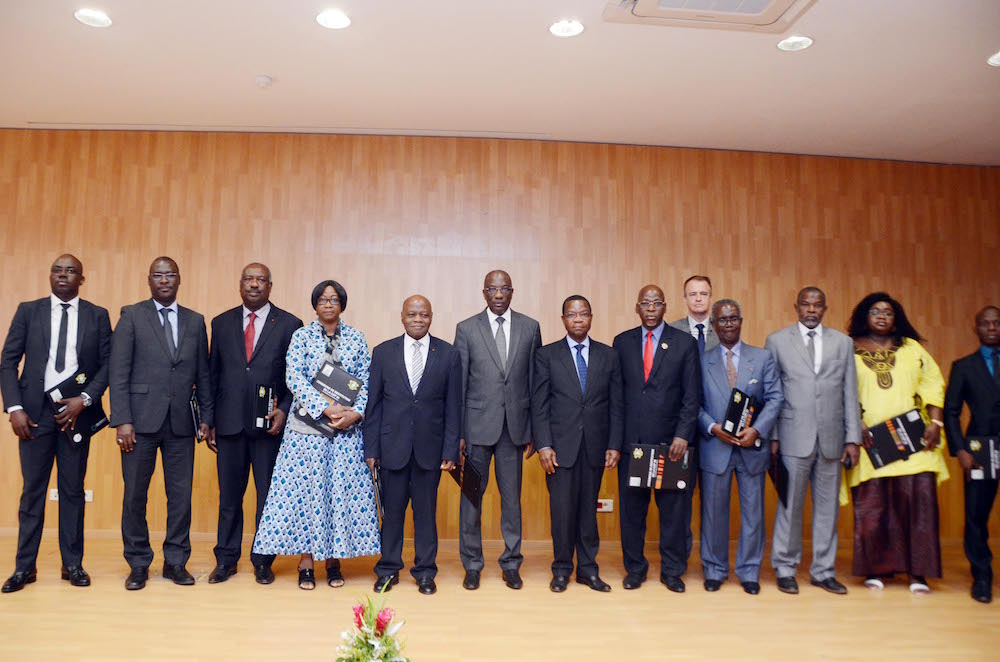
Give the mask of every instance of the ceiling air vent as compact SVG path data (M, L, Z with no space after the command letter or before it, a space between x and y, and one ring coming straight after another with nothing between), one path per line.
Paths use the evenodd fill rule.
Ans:
M608 4L603 13L605 21L614 22L681 27L710 28L779 33L786 31L816 0L618 0Z

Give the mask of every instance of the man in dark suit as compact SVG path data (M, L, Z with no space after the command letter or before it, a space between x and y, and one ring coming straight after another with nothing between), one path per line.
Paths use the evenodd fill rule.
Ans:
M709 314L712 303L712 287L710 277L702 275L693 275L684 281L683 288L683 296L688 312L686 316L670 323L670 326L690 334L698 342L699 352L701 354L718 346L719 342L719 337L710 323Z
M300 319L270 303L269 298L272 286L270 270L263 264L251 263L242 270L239 292L244 303L213 318L209 363L214 396L215 427L209 432L208 447L216 452L220 494L217 544L214 551L218 563L208 579L210 584L223 582L236 573L241 552L243 528L243 500L252 468L256 492L255 525L259 524L292 397L285 384L285 357L291 336L303 324ZM256 582L269 585L275 579L270 567L275 556L251 554ZM273 394L273 412L259 417L254 414L260 389Z
M974 476L973 472L983 468L977 466L966 445L966 438L970 436L1000 436L1000 308L986 305L975 317L975 332L981 345L977 351L953 363L945 396L944 411L944 427L951 454L957 458L964 472L965 515L964 548L970 564L973 583L971 594L975 600L985 603L992 601L992 554L988 544L988 521L998 488L998 481ZM970 420L963 437L960 421L963 405L967 405L970 411Z
M577 556L576 581L598 591L607 592L612 588L600 578L596 559L599 547L596 505L604 470L616 467L620 458L623 422L622 382L618 357L610 347L588 338L593 316L590 304L582 295L572 295L563 302L562 319L567 332L566 337L541 348L536 352L532 392L532 425L540 461L545 472L549 496L554 557L550 587L553 592L565 592L572 569L574 549Z
M375 591L390 590L399 580L399 572L403 567L402 554L403 532L407 502L412 504L414 528L414 562L411 572L421 594L435 594L436 558L438 543L436 521L437 492L442 471L452 471L458 459L461 412L461 358L452 345L428 334L433 315L430 302L424 296L414 295L404 301L401 316L405 334L380 344L373 350L364 423L365 459L371 469L380 473L383 503L381 535L381 557L375 567Z
M4 406L18 439L23 486L19 510L19 531L15 571L2 587L4 593L17 591L36 579L35 564L43 527L45 496L54 459L57 463L57 481L59 497L59 544L63 567L60 575L74 586L90 586L90 578L82 567L85 493L84 484L92 426L104 418L100 400L108 385L108 361L112 337L108 311L79 298L79 287L84 283L83 266L72 254L58 257L50 269L51 296L18 305L0 357L0 383ZM56 415L45 392L67 381L83 387L81 395L59 399L65 409ZM19 378L18 365L23 357L24 365Z
M163 577L181 585L192 585L196 581L184 567L190 555L191 490L193 478L194 440L207 438L213 418L207 335L203 315L175 303L181 279L176 262L168 257L158 257L151 264L147 279L153 298L124 308L113 335L110 362L111 425L117 428L117 440L122 453L124 488L122 523L124 555L131 569L125 585L128 590L138 590L145 586L153 557L146 518L146 508L149 483L155 467L157 448L161 452L167 504L167 529L163 549L164 560ZM196 429L191 410L192 388L195 392L201 418L200 427Z
M507 272L497 270L486 275L483 291L487 309L457 324L455 346L462 359L463 393L462 439L461 444L464 460L472 463L483 477L485 490L491 461L495 458L495 474L501 501L501 529L506 548L499 558L505 584L515 590L523 586L519 571L523 558L521 551L521 519L520 498L523 464L521 455L531 456L530 390L535 351L541 346L540 328L536 320L509 309L514 290ZM462 498L460 508L460 554L466 573L462 586L469 590L477 589L484 564L481 529L481 508Z
M613 346L618 355L622 372L625 414L623 453L627 455L634 444L654 444L669 445L668 458L679 462L696 440L696 427L701 398L701 375L698 346L692 336L664 324L665 298L662 289L655 285L647 285L640 290L635 308L642 326L620 333L614 340ZM690 486L682 490L655 490L654 494L659 513L661 566L660 579L671 591L682 592L686 589L681 576L685 572L689 553L687 545L691 504ZM650 490L628 487L628 462L620 462L619 469L620 518L623 556L626 574L622 587L637 590L645 580L648 566L643 550ZM696 469L693 456L689 456L692 470Z

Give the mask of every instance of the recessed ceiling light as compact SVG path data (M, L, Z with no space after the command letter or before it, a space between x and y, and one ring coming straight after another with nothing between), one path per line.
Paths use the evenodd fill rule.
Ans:
M318 14L316 18L317 22L324 27L331 29L342 29L351 25L351 20L344 12L338 9L327 9Z
M82 8L74 12L74 17L83 24L93 27L101 28L111 26L112 22L108 15L102 11L94 9Z
M790 36L778 42L777 47L781 50L791 52L800 51L810 47L813 43L813 41L810 37L804 36Z
M987 59L987 63L991 66L1000 67L1000 51L992 55Z
M571 37L576 36L584 31L584 26L578 21L565 19L556 22L551 25L549 30L554 36L561 37Z

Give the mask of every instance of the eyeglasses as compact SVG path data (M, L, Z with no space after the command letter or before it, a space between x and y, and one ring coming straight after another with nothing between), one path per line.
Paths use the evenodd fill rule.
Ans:
M317 299L317 307L328 305L333 306L339 306L340 302L338 298L332 297L321 297Z
M742 317L727 317L719 318L715 321L721 326L728 326L735 325L742 321Z
M643 309L652 310L657 310L661 309L665 306L665 302L661 300L656 300L654 301L641 301L637 303L637 306Z
M894 318L894 311L890 309L881 309L873 308L868 311L869 317L874 318L882 317L885 318Z
M485 292L491 296L495 296L498 292L508 296L513 290L513 288L509 286L503 286L501 287L488 287L484 288L484 292Z
M570 320L578 319L585 320L592 318L592 313L584 311L585 312L570 312L563 315L564 318Z
M176 279L179 274L175 272L155 272L150 274L150 278L156 282L171 281Z

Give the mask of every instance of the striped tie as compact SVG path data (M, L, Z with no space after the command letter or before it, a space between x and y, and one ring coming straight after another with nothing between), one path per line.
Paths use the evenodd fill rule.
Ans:
M421 346L418 341L414 341L413 346L413 351L411 357L411 387L414 395L418 389L424 368L422 357Z

